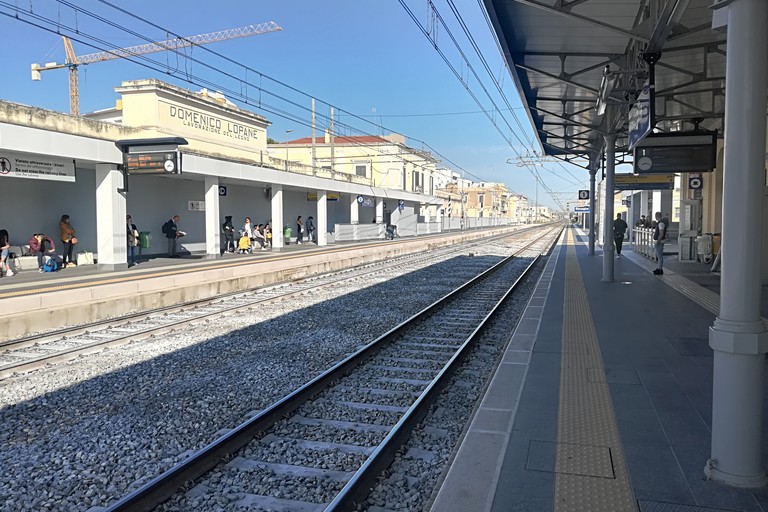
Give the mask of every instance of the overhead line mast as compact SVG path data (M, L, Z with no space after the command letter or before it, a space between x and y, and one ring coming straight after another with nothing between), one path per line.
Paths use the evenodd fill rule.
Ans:
M54 69L69 68L70 115L80 115L79 97L78 66L111 60L136 56L165 51L174 51L184 48L244 37L248 37L282 30L282 28L273 21L253 25L187 37L176 38L118 49L104 51L80 56L76 55L70 39L62 35L66 57L65 64L49 63L42 66L36 63L31 65L32 80L41 80L40 72Z

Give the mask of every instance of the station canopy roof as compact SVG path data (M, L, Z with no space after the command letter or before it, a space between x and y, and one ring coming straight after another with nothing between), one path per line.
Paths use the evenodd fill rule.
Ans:
M655 66L656 128L665 131L690 131L695 128L722 131L724 110L725 72L725 32L712 29L713 0L483 0L491 21L544 153L584 165L591 158L593 167L597 156L604 146L604 133L617 132L617 153L627 146L628 113L649 75L649 65L644 55L661 53ZM600 96L607 105L607 114L600 115L596 107Z

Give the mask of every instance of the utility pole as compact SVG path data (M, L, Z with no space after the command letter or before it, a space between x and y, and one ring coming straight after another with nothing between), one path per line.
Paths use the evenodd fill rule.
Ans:
M288 138L288 134L293 132L292 128L291 130L286 130L285 133L286 134L285 138L286 152L285 167L286 173L288 170L289 157Z
M331 167L332 175L335 171L335 155L334 136L334 132L335 128L334 123L334 109L332 106L330 109L330 134L331 156Z
M316 127L315 104L315 98L312 98L311 102L312 118L312 137L311 160L311 165L313 170L313 174L316 174Z

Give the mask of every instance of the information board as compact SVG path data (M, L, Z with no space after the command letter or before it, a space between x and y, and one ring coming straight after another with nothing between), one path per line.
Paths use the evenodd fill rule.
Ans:
M623 174L616 174L614 178L614 188L619 191L634 190L662 190L673 189L674 185L674 174L669 174L663 175L659 174L645 175Z
M130 175L141 174L181 174L181 157L178 151L162 151L160 152L146 152L128 153L124 154L124 164L126 172Z

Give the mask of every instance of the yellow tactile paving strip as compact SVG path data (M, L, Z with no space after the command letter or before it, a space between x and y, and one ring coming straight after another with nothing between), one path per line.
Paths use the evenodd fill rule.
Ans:
M625 512L637 510L625 463L608 384L592 382L588 377L590 369L604 369L586 292L575 250L572 230L568 230L560 389L558 417L558 438L555 485L555 512ZM606 477L606 456L608 448L613 467L613 477Z

